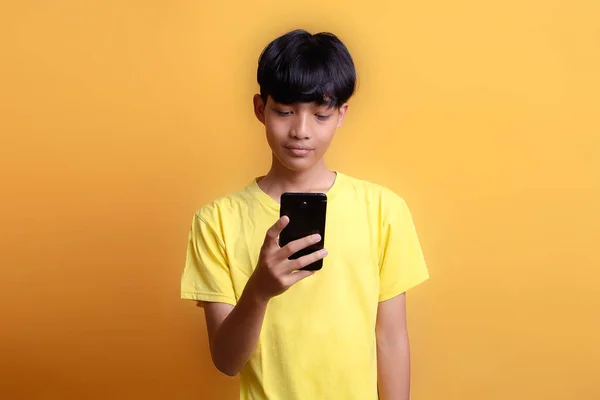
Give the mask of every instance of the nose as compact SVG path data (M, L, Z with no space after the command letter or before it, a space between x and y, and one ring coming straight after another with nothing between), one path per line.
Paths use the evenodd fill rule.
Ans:
M291 138L300 139L310 139L309 126L310 116L306 113L298 113L291 128L289 133Z

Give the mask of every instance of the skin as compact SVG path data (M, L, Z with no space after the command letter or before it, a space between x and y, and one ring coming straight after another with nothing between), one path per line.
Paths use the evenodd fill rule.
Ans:
M213 362L220 371L231 376L237 375L248 361L258 341L268 302L275 296L283 295L293 285L303 279L308 279L316 271L298 271L303 267L326 256L326 250L308 255L297 260L287 260L289 255L320 240L318 235L300 239L281 248L276 240L289 221L284 216L267 231L256 268L249 280L236 306L222 303L205 303L204 308ZM279 104L269 97L265 103L260 95L255 95L253 101L255 116L265 127L266 139L272 151L271 167L267 174L259 180L258 185L264 192L277 201L283 192L327 192L334 182L337 174L326 167L323 157L332 142L336 129L342 126L348 109L347 103L333 109L314 103L302 103L289 105ZM405 296L402 294L379 304L376 327L379 389L381 398L387 400L408 400L410 375L409 346L406 324Z
M332 142L336 129L342 126L348 107L345 103L338 109L312 103L303 103L291 105L285 105L274 102L269 96L266 103L259 95L254 95L254 109L257 119L265 125L266 139L272 151L272 162L270 170L264 178L260 180L259 185L265 192L276 200L285 191L326 191L332 186L336 175L326 167L323 157ZM289 148L300 147L309 149L306 154L296 154Z

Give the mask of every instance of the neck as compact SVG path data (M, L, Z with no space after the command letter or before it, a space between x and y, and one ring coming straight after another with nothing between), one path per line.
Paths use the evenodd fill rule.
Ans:
M289 169L284 166L273 156L272 164L269 171L258 183L259 187L267 194L271 197L277 200L285 192L327 192L333 184L336 178L336 174L327 168L323 160L321 160L309 170L297 172Z

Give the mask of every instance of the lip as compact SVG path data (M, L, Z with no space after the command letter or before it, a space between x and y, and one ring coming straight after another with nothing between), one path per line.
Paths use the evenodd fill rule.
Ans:
M309 154L309 153L314 149L303 146L285 146L286 149L294 155L297 156L305 156Z

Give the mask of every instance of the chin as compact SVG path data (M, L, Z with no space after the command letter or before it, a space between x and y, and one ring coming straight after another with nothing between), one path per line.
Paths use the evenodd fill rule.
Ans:
M289 163L282 164L288 169L295 172L303 172L311 170L311 168L316 164L312 163L309 164L305 163L300 164L300 163L289 162Z
M310 170L317 163L311 158L298 158L282 157L278 157L279 162L286 168L289 170L297 172L302 172Z

